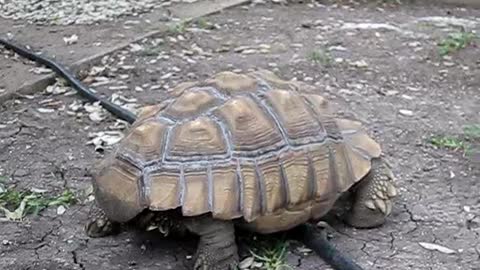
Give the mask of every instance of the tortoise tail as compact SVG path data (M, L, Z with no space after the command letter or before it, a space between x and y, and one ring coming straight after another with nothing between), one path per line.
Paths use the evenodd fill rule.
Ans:
M303 224L298 226L291 231L291 238L292 238L305 244L309 248L311 249L333 268L333 269L338 270L365 270L343 254L338 250L327 240L325 231L314 228L312 224Z

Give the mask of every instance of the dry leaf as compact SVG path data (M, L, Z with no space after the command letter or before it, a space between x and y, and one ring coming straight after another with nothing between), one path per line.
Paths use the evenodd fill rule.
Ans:
M68 37L64 37L63 39L66 44L69 45L76 43L78 40L78 36L75 34L71 35L73 36Z
M456 251L446 247L436 244L423 242L419 242L419 245L428 250L433 250L438 251L445 254L452 254L456 253Z
M53 72L51 69L42 67L35 67L37 68L33 68L29 70L35 74L45 74Z
M251 267L254 262L254 257L248 257L246 258L240 262L239 267L241 269L247 269Z
M123 137L124 136L122 132L116 131L103 131L99 132L89 133L89 137L93 139L87 142L87 145L94 145L96 151L101 149L105 146L110 146L115 144L119 142Z
M62 205L61 205L57 207L57 215L62 215L66 212L66 208Z
M85 110L89 113L89 119L93 121L94 122L98 122L96 123L103 121L107 116L106 117L107 113L106 110L101 106L100 102L96 102L92 104L88 104L84 105Z
M46 108L38 108L37 111L41 113L53 113L55 110L54 109Z
M65 93L71 88L63 86L56 84L55 82L55 84L47 86L46 91L48 93L56 95Z

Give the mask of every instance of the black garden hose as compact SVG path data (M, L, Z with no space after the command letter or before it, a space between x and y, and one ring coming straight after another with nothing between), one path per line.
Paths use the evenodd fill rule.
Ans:
M116 104L107 100L102 99L77 79L66 68L43 56L36 54L32 51L15 44L0 37L0 44L6 48L11 50L15 52L21 56L29 59L38 63L46 66L54 71L60 76L66 80L79 94L91 102L95 102L99 101L104 108L115 116L131 124L136 120L136 115L129 111Z
M336 270L365 270L357 264L346 256L340 251L335 248L328 240L324 229L317 229L312 225L307 223L299 226L291 230L290 237L300 242L304 243L307 247L311 249L320 257Z

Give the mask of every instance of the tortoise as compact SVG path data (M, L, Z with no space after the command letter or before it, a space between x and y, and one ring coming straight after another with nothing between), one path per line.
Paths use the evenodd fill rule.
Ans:
M368 135L359 121L335 116L331 105L314 86L302 82L283 80L271 71L259 69L243 73L224 71L202 80L179 83L172 91L172 97L160 103L143 107L136 120L118 146L98 164L92 178L96 203L86 227L89 237L102 237L113 233L118 225L129 222L141 216L150 216L148 221L173 220L168 226L176 226L199 236L199 241L194 259L194 269L211 270L225 270L238 265L239 259L234 231L239 228L263 234L267 234L289 230L301 224L320 219L328 213L343 194L350 191L352 205L345 217L347 224L357 228L370 228L382 225L392 211L392 202L397 193L391 166L386 160L379 144Z

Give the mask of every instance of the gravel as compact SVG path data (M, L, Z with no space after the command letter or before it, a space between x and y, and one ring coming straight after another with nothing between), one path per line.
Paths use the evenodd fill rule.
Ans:
M173 2L193 2L196 0L177 0L173 1L163 0L0 0L0 17L7 19L20 20L24 20L31 24L44 25L60 25L83 24L91 24L104 21L111 21L121 16L130 15L135 16L139 14L148 12L157 7L169 5Z

